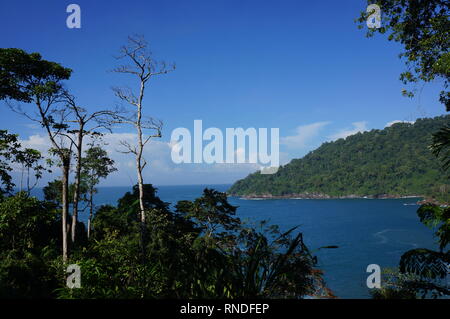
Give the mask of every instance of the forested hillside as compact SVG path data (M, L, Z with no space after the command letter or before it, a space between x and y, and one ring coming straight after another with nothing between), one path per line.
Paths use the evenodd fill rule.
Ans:
M439 162L430 151L428 147L431 143L431 134L450 122L450 115L433 118L418 119L414 124L406 123L397 123L382 130L372 130L368 132L360 133L332 142L327 142L301 159L294 159L288 164L281 167L275 175L263 175L258 172L254 173L243 179L238 181L229 189L228 193L233 195L256 196L282 196L329 197L365 196L371 197L421 195L429 197L448 198L450 190L448 174L443 173Z

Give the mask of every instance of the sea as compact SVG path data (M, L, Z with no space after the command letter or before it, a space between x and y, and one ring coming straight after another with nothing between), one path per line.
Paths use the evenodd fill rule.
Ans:
M402 254L408 250L416 248L437 249L438 245L432 231L420 222L416 212L419 207L416 203L420 198L389 199L246 199L235 197L229 197L229 202L238 207L237 216L251 223L266 220L271 224L279 225L282 231L299 225L298 231L302 232L305 243L318 259L317 267L324 272L324 277L327 285L338 298L371 298L367 283L367 277L373 272L367 272L367 266L374 264L379 265L381 269L397 267ZM156 186L161 199L174 205L178 200L192 200L201 196L204 188L211 188L224 192L232 185L184 185L182 186ZM111 204L115 205L118 199L131 189L131 187L99 187L99 191L95 198L95 205ZM80 220L87 221L88 212L81 212ZM35 189L34 195L42 198L42 189ZM325 246L339 246L333 249L320 249Z

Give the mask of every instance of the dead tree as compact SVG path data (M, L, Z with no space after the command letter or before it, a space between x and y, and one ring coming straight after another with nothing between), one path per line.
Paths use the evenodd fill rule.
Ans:
M175 69L175 65L167 66L165 62L159 62L154 59L148 48L148 44L142 36L129 36L127 45L123 46L117 59L121 60L125 59L129 64L123 65L114 69L113 72L132 75L138 82L138 86L137 95L131 88L117 87L113 88L115 95L122 101L130 105L133 109L128 116L116 116L115 123L129 124L135 127L137 134L137 145L132 145L125 141L121 141L121 145L125 147L124 153L132 153L135 157L139 192L140 223L141 221L141 244L143 249L144 244L146 216L145 215L143 180L143 171L147 164L143 156L144 147L153 138L161 138L162 122L151 118L144 118L143 113L144 106L143 104L145 89L150 79L155 76L169 73ZM146 134L147 130L153 133Z

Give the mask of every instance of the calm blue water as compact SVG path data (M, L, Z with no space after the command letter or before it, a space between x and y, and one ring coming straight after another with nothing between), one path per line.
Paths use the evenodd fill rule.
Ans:
M418 206L414 204L418 199L389 199L381 200L359 199L324 200L297 200L293 199L275 200L248 200L232 197L230 203L239 207L237 213L240 218L254 221L267 220L285 229L300 225L299 229L304 235L305 242L310 249L314 250L322 246L337 245L339 249L327 249L316 251L319 261L319 268L323 270L328 287L340 298L366 298L370 297L366 284L366 269L368 264L377 264L381 267L396 267L403 252L416 247L437 249L431 230L420 223L416 213ZM204 187L210 187L224 192L231 185L194 185L190 186L158 186L158 195L164 201L174 203L180 200L191 200L200 196ZM95 201L97 205L114 204L126 191L130 191L131 187L101 187ZM87 220L87 214L81 213L80 220Z

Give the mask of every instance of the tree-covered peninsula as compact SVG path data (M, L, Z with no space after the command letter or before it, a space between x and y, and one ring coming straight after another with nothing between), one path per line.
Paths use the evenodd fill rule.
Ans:
M432 134L450 124L450 115L431 118L418 119L414 124L408 123L397 123L381 130L377 129L362 133L358 133L347 138L325 143L302 158L293 160L285 166L281 166L276 174L266 175L256 172L243 179L236 182L227 192L231 195L257 197L290 197L313 198L356 197L370 197L374 198L385 197L420 196L448 201L450 191L449 178L430 150L429 146L432 142Z

